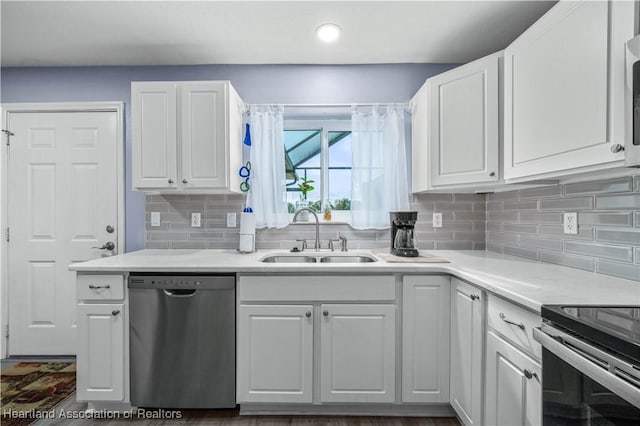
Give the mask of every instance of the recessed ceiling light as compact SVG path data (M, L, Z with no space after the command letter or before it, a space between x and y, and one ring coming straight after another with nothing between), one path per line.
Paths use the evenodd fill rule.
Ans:
M316 30L316 34L318 38L324 42L329 43L336 41L340 35L341 29L338 25L331 23L327 23L319 26Z

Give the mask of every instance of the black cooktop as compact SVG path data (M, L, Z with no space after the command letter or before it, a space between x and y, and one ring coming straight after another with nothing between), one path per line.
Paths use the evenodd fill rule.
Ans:
M640 306L588 306L544 305L541 312L543 319L572 332L591 342L609 350L623 355L640 364Z

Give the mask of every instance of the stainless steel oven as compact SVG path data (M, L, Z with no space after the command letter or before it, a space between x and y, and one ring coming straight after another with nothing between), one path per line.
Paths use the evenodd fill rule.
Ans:
M640 34L627 42L626 51L626 65L625 124L626 128L625 135L625 165L628 167L640 167Z
M534 330L534 338L543 345L542 367L543 409L543 422L544 426L557 425L640 425L640 307L549 306L542 306L543 323L541 328Z

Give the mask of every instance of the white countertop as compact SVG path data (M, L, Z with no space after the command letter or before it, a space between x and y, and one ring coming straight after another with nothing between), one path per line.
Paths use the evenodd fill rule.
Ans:
M297 264L291 263L263 263L258 261L265 256L283 251L262 250L249 254L241 254L233 250L197 250L185 249L177 250L155 249L134 252L71 265L70 270L81 272L154 272L175 273L188 272L211 273L294 273L298 274L315 273L447 273L467 281L537 312L543 304L640 305L640 283L570 268L487 251L427 251L423 252L451 261L449 263L388 263L382 260L374 263L353 264L341 263L322 264L316 263ZM358 250L347 253L352 255L373 253L366 250ZM303 253L314 255L313 251Z

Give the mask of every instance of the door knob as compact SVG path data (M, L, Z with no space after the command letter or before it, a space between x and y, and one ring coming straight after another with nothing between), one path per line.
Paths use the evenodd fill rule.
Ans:
M115 249L115 245L114 243L109 241L110 242L106 242L102 247L92 247L92 248L111 251Z
M106 225L108 226L105 228L107 233L113 233L114 231L114 227L110 225Z

